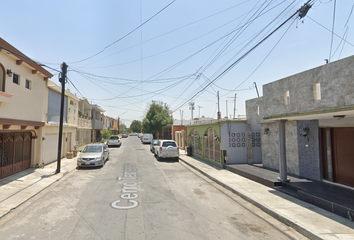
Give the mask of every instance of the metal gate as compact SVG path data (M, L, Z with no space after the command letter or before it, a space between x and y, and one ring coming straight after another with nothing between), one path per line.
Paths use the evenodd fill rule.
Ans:
M192 129L189 136L189 145L192 146L192 151L193 155L197 155L202 156L202 143L201 138L197 130L196 129Z
M31 132L10 132L8 133L0 133L0 178L6 177L15 173L26 169L30 167L31 159Z
M213 128L209 128L206 132L204 136L204 157L208 159L222 164L221 158L222 159L221 155L220 146L220 140L216 132Z

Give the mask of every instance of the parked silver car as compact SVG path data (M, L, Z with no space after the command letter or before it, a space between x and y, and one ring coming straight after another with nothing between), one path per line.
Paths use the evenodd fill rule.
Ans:
M116 146L120 147L122 143L121 142L120 137L117 135L112 135L107 141L107 143L108 147L115 146Z
M85 147L80 153L77 159L77 166L80 167L89 167L104 166L105 162L105 161L109 159L109 150L107 145L105 144L100 143L98 144L90 144Z

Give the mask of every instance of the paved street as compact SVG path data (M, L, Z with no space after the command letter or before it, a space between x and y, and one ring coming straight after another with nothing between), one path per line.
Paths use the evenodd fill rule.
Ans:
M290 228L270 217L252 205L193 170L182 162L170 161L157 161L149 151L149 145L142 145L137 137L130 137L123 140L122 148L110 148L110 159L103 168L87 169L76 169L1 219L0 223L1 233L0 239L295 239L306 239Z

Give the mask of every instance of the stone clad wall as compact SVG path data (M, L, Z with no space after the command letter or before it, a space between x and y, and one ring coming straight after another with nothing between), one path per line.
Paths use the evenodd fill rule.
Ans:
M298 135L298 147L299 169L299 175L306 178L321 181L320 153L319 136L318 120L312 120L310 121L297 121L297 126L299 134ZM304 137L299 135L305 127L309 127L309 132L308 136Z

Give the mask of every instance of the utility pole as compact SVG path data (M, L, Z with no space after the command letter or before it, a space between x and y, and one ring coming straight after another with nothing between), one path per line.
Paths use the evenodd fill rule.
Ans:
M236 111L236 101L237 95L235 92L234 101L234 114L233 118L235 119ZM230 98L234 98L232 97L227 97Z
M118 115L118 121L117 130L119 136L119 121L120 119Z
M235 120L236 108L236 101L237 95L235 92L234 105L234 117L233 117Z
M254 82L255 87L257 92L258 98L259 96L259 94L256 82Z
M198 118L200 118L200 108L204 108L202 106L198 106L199 110L199 113Z
M221 119L221 115L219 103L219 91L217 91L217 99L218 109L217 116L218 114L217 118L218 120Z
M180 144L183 148L182 143L183 145L183 131L182 133L183 125L183 110L180 110L181 120L181 140Z
M59 135L58 149L57 162L57 166L56 173L60 173L61 161L61 156L62 138L63 126L64 108L65 89L66 75L67 71L67 67L68 67L64 61L61 65L62 72L60 77L59 80L61 82L62 86L61 98L60 115Z

